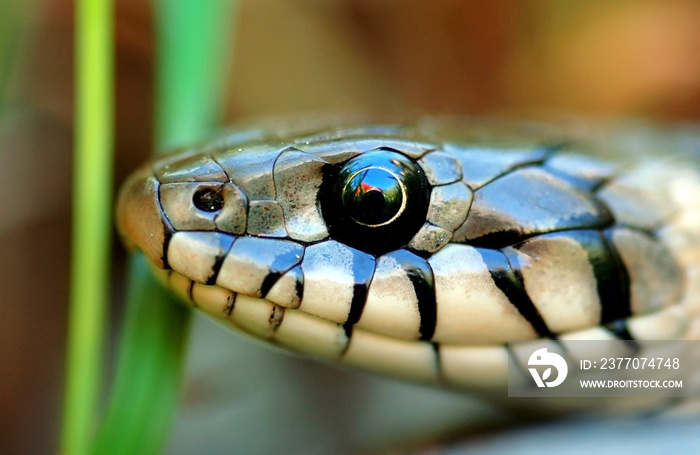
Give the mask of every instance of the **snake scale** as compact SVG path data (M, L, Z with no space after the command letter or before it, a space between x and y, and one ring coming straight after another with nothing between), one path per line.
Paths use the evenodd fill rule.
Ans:
M235 329L290 350L405 379L463 388L500 388L507 382L508 340L539 339L697 339L698 289L700 260L700 174L695 165L659 150L643 155L636 144L621 154L594 136L590 142L557 125L469 119L457 122L426 118L403 124L316 125L312 122L240 130L147 164L125 182L118 203L117 224L125 244L145 252L158 276L183 300Z

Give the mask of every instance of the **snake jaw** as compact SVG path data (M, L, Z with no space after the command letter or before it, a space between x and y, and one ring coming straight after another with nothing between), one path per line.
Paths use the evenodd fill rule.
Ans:
M132 175L124 184L120 192L117 204L116 224L121 237L128 248L139 248L154 263L162 269L166 266L164 249L169 230L161 212L157 197L159 184L150 167L143 167Z

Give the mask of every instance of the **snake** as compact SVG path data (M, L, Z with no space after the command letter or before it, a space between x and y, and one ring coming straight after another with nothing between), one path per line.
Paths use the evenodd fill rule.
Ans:
M509 353L507 343L513 340L664 340L697 338L698 301L700 277L700 171L669 144L631 135L616 141L614 135L554 123L472 118L455 120L425 117L407 122L338 122L333 119L244 127L147 163L128 178L118 196L116 223L124 244L145 254L156 276L186 303L239 332L298 353L397 378L459 389L492 389L506 386Z

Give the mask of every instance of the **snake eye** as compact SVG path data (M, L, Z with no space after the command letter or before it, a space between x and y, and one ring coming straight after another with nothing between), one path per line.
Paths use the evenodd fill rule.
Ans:
M429 196L429 187L422 169L411 160L402 154L387 150L377 150L360 155L346 162L337 173L324 180L325 187L322 191L322 211L332 237L355 248L375 254L380 254L405 245L423 224L427 212Z
M224 205L224 197L218 192L211 188L204 188L195 192L193 196L193 204L198 209L205 212L216 212L221 210Z
M405 199L404 195L405 189L397 177L388 170L381 168L368 167L357 172L347 180L342 190L342 201L343 209L347 211L349 217L358 224L377 227L389 223L402 213Z

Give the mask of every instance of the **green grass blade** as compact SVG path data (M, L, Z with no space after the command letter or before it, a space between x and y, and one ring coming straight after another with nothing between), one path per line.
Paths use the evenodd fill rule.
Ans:
M24 2L8 2L2 3L2 14L0 14L0 110L8 95L14 82L21 72L18 71L19 63L27 52L32 52L28 48L32 40L33 31L35 24L29 19L35 17L39 5L32 1Z
M162 151L206 137L219 123L223 109L224 89L229 63L227 57L235 34L233 16L237 2L233 0L209 0L204 2L196 0L156 0L157 38L156 119L156 149Z
M190 311L173 300L172 296L157 283L148 271L143 256L131 258L124 320L120 335L115 377L110 394L106 416L93 447L93 454L151 454L160 452L165 441L178 404L180 380L185 354ZM161 0L156 3L157 64L156 93L156 149L161 150L205 137L215 128L222 109L224 83L226 72L226 45L233 35L232 16L234 3L230 0L202 1L196 0Z
M107 414L93 446L92 454L152 454L159 453L168 434L178 401L180 374L185 355L190 313L186 308L173 301L172 296L157 283L150 273L144 255L133 255L130 259L125 312L120 334L119 351Z
M104 333L105 313L109 299L109 268L111 232L112 166L112 63L112 2L101 0L79 0L76 5L76 131L75 144L72 257L66 387L61 449L63 454L78 455L87 453L93 432L100 387Z

